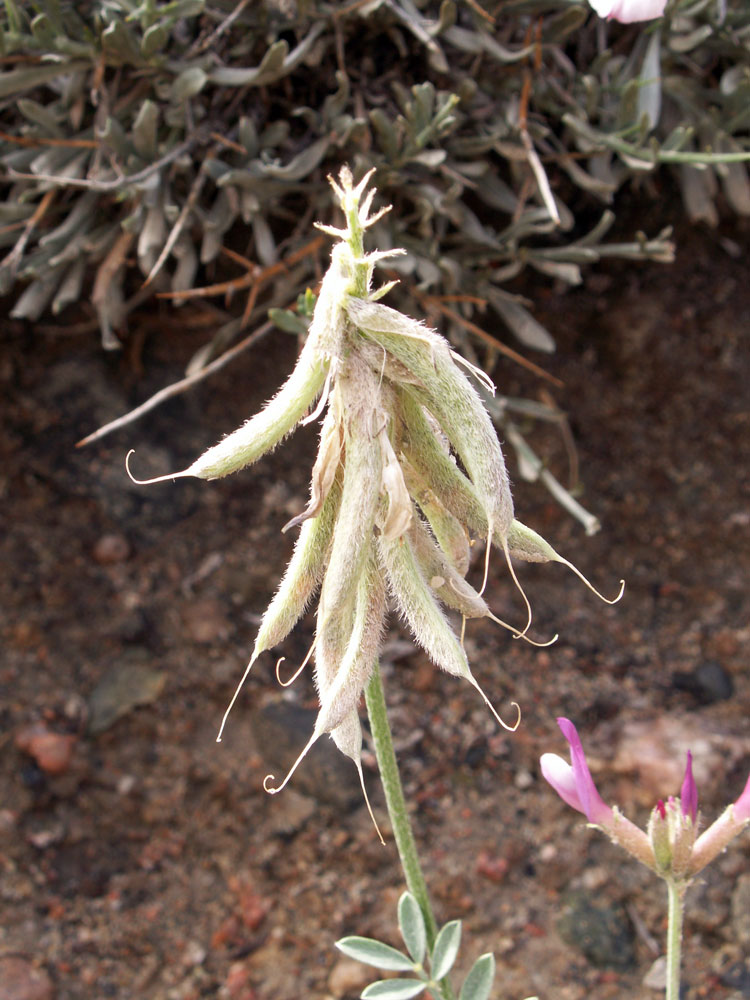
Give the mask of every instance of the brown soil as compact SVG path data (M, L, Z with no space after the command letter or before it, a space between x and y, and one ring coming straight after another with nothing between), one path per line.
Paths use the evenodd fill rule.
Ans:
M217 484L186 481L138 489L126 479L122 459L132 445L139 474L179 468L254 411L290 367L296 344L282 333L206 384L89 450L75 451L75 440L174 379L199 342L191 332L167 332L148 344L145 375L103 353L95 342L8 331L1 358L0 591L0 970L38 971L44 997L287 1000L355 996L377 974L342 963L332 943L347 932L397 939L394 910L402 887L393 841L379 846L347 763L328 748L304 765L289 791L270 799L261 788L265 773L280 773L307 739L314 697L307 677L280 696L269 655L257 666L218 746L216 731L292 542L278 528L304 505L314 438L305 431L251 470ZM586 290L546 297L539 312L559 341L558 354L540 360L566 384L555 396L572 418L588 506L604 525L591 539L536 485L516 485L517 512L609 593L626 577L627 595L615 608L603 605L560 566L519 569L534 606L536 636L561 635L550 650L532 650L484 623L469 624L467 646L475 673L500 710L512 718L511 699L523 706L523 726L513 735L500 731L474 691L433 669L394 624L382 672L426 871L440 919L464 919L463 970L483 951L493 950L499 963L494 997L512 1000L536 994L543 1000L627 1000L660 995L643 983L664 942L663 886L558 800L538 774L539 753L565 750L554 717L565 714L577 722L603 796L643 824L657 798L678 793L687 747L693 750L703 813L709 821L741 791L750 768L750 683L747 672L750 551L750 372L748 259L729 257L715 234L686 235L676 266L621 269L591 277ZM747 870L750 836L744 835L691 890L686 929L685 996L722 999L750 996ZM569 908L582 899L619 919L621 938L594 961L578 948L585 934ZM524 613L499 559L491 567L490 602L500 617L520 621ZM567 476L566 452L558 432L537 426L529 438L561 480ZM539 383L504 363L494 377L508 394L538 394ZM280 651L297 664L312 636L309 620ZM373 791L378 780L369 755L366 780Z

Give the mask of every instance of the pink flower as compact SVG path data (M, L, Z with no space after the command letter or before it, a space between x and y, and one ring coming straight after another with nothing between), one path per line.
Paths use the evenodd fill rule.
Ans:
M571 765L556 754L546 753L541 757L540 764L543 776L566 803L578 811L584 814L590 823L606 827L613 819L612 809L604 803L597 790L590 773L580 739L574 724L570 720L560 717L557 722L570 747L571 753Z
M739 798L702 834L696 839L698 823L698 796L692 770L692 755L689 751L679 800L669 796L666 802L660 800L652 810L647 833L635 826L615 808L608 806L601 798L592 779L577 730L570 720L558 717L557 722L570 747L571 764L552 752L542 755L540 763L543 776L566 803L584 815L590 823L603 829L612 840L668 881L686 884L725 848L750 822L750 777Z
M590 773L580 739L574 724L566 718L558 718L557 722L570 747L571 755L571 765L556 754L547 753L541 757L540 764L543 776L563 800L571 807L584 814L590 823L600 827L617 843L642 862L653 869L658 866L652 845L647 835L620 813L606 804L598 793Z
M623 23L630 23L651 20L662 16L666 5L666 0L588 0L591 6L599 16L619 21Z

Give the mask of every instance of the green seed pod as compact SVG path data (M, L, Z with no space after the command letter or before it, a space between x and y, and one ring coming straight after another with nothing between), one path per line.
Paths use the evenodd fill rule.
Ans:
M430 424L420 403L405 391L399 391L399 398L405 430L402 440L402 448L409 465L451 514L469 529L486 539L487 531L487 516L474 486L458 467L453 459L444 449Z
M321 358L308 338L295 367L284 385L261 411L232 433L206 451L188 469L147 480L133 480L143 485L184 477L195 477L207 480L217 479L237 471L253 463L271 450L292 432L324 388L330 363Z
M447 342L443 337L421 324L382 304L350 298L347 304L348 317L364 335L377 343L405 365L419 380L425 388L407 385L407 391L432 412L447 435L464 465L485 509L487 520L505 537L513 517L513 507L508 478L501 449L489 416L478 395L454 362Z
M336 621L347 604L353 608L357 583L364 569L366 556L378 506L382 475L382 463L380 446L377 440L377 432L383 421L379 413L377 383L373 374L353 353L343 365L337 381L336 393L340 393L341 412L347 414L344 426L344 475L341 501L329 564L322 587L318 615L318 623L329 620Z
M342 352L342 346L347 325L344 309L344 303L352 285L351 262L351 253L346 243L339 243L332 248L330 265L323 279L309 327L307 342L318 357L324 359L340 359Z
M381 535L378 540L378 549L382 565L386 572L389 589L399 611L407 621L417 641L437 665L451 674L465 678L480 694L500 725L509 730L515 729L520 721L520 714L514 726L510 726L502 720L471 672L464 649L441 610L420 569L408 536L392 542Z
M431 528L436 540L444 555L461 577L465 577L470 565L470 546L465 526L445 506L411 465L402 457L402 467L407 486Z
M377 829L365 789L361 763L362 736L357 707L365 686L374 668L383 632L386 608L385 590L381 573L370 549L365 554L365 568L357 583L353 616L347 621L328 619L320 624L316 644L316 667L315 678L321 706L312 735L280 786L271 789L266 778L266 790L275 794L285 786L314 743L325 733L330 733L338 748L355 762L368 809Z
M409 536L415 558L426 582L443 604L458 612L465 618L480 618L489 616L489 609L485 601L477 592L456 570L422 520L415 516Z
M405 392L398 392L405 429L401 445L407 459L406 472L410 490L414 494L416 486L409 479L411 468L416 476L422 479L451 513L470 531L486 539L488 528L486 515L475 488L442 447L420 404ZM508 527L505 539L497 525L493 525L493 543L502 549L507 544L509 558L530 562L556 562L566 566L595 594L606 603L613 604L621 598L624 588L624 580L615 599L605 598L572 563L560 555L542 536L514 518Z
M316 682L320 696L321 707L315 729L318 733L334 731L357 706L374 667L383 634L386 610L386 593L382 575L371 551L367 557L367 564L357 586L355 611L348 638L342 655L333 660L316 652ZM323 641L323 635L329 623L323 623L317 650L330 649L331 644Z
M341 483L337 477L332 484L324 501L319 514L305 521L300 530L291 558L275 596L263 616L253 651L253 659L257 658L261 653L281 643L291 631L305 612L310 601L321 582L330 556L334 528L338 514L341 498Z
M470 673L466 655L457 637L443 613L422 571L409 538L391 541L381 536L378 540L378 551L387 576L388 586L399 612L407 622L416 640L439 667L456 676L468 677Z
M186 474L209 480L222 477L250 465L263 455L270 451L294 429L307 412L323 388L329 365L319 357L308 340L289 378L277 395L271 399L264 409L227 437L204 453L189 469Z
M250 659L225 712L217 736L219 743L227 720L253 665L261 653L282 642L301 618L320 583L328 563L333 540L333 534L341 498L341 484L336 478L330 489L318 516L307 520L301 528L292 556L276 594L263 616Z

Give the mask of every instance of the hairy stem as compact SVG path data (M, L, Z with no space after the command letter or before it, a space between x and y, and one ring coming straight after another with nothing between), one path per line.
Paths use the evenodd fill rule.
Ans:
M406 882L408 889L416 899L424 917L428 947L431 952L437 935L437 926L420 862L404 796L387 715L384 693L379 667L377 663L365 690L366 702L379 771L385 795L386 803ZM454 1000L454 992L446 979L440 985L445 1000Z
M680 975L682 931L684 908L684 897L686 885L669 880L667 882L669 906L668 912L667 953L666 957L667 969L665 1000L679 1000L680 994Z

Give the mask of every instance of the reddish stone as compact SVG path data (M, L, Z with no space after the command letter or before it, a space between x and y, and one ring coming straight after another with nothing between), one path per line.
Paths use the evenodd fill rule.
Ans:
M499 883L503 881L507 873L509 865L505 858L490 855L488 851L481 851L478 857L476 868L477 873L487 878L492 882Z
M24 727L16 733L15 743L18 748L33 758L41 769L46 773L53 776L63 774L69 767L77 737L71 734L64 734L53 732L43 724L38 723Z
M235 962L230 967L224 986L227 993L231 1000L257 1000L257 995L250 985L250 971L242 962Z
M53 984L45 971L34 967L30 962L19 956L0 957L0 997L4 1000L52 1000L54 993Z

